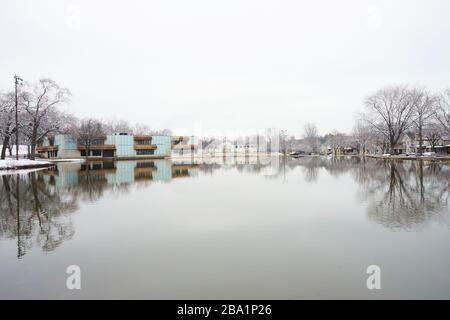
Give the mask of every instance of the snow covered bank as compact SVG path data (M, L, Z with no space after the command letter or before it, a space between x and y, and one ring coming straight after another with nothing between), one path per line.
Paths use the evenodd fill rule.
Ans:
M68 162L79 163L83 163L87 160L79 158L67 159L62 159L56 158L54 159L48 159L49 162L56 163L63 163Z
M0 170L11 170L24 169L39 168L48 167L53 165L51 162L38 160L32 160L24 159L18 160L8 159L6 160L0 160Z

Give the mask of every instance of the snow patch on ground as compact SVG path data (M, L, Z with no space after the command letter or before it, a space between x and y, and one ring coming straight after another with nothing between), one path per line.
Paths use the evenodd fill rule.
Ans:
M41 167L42 166L51 165L51 162L38 160L34 160L22 159L18 160L12 159L8 159L4 160L0 160L0 170L16 169L25 168Z
M19 155L27 155L28 153L28 146L24 145L19 145ZM15 156L16 152L16 146L14 145L11 146L12 155ZM9 156L9 151L7 148L6 154Z

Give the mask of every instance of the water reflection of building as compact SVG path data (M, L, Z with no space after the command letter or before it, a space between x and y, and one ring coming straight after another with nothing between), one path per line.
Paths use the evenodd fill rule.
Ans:
M76 163L60 163L57 167L29 173L25 175L5 175L0 177L0 238L17 239L17 256L22 257L32 246L38 246L45 251L54 250L63 242L71 238L75 232L69 214L77 210L80 201L98 201L108 190L125 193L130 191L133 184L146 187L146 183L164 182L197 176L201 173L211 175L218 171L235 170L249 174L264 175L277 158L266 158L244 159L224 158L214 158L200 165L184 162L176 162L160 160ZM357 187L356 200L364 203L365 209L361 209L361 215L365 215L371 221L390 229L421 229L431 222L440 223L450 226L450 216L448 204L450 197L450 166L441 163L350 158L305 157L300 159L290 160L279 158L278 171L270 177L276 179L284 179L286 172L291 171L292 175L300 174L306 183L319 181L323 172L335 178L346 175L352 178Z
M174 178L189 177L196 177L198 173L198 165L187 163L174 163L163 160L134 161L74 163L62 163L55 167L22 175L2 175L0 182L0 238L17 238L17 254L19 258L26 254L33 246L38 245L45 251L52 251L64 241L70 239L75 232L68 213L76 211L80 200L92 202L100 199L106 190L113 190L121 192L127 192L132 184L159 181L167 182Z
M88 179L92 182L95 181L109 185L124 185L144 181L168 181L173 178L186 177L196 177L198 174L198 165L187 163L175 163L163 160L147 160L145 161L118 161L90 162L82 164L78 163L60 163L57 167L39 172L47 182L62 187L73 187L82 182Z
M236 158L228 157L224 158L219 157L209 159L198 165L187 162L173 162L164 160L105 162L92 162L87 165L77 164L60 164L58 169L49 169L40 172L49 184L71 188L80 187L90 200L101 196L101 191L113 186L123 186L148 181L169 181L176 178L196 177L201 172L211 174L218 170L235 170L262 175L272 179L284 178L289 171L300 167L305 182L312 183L318 180L321 172L325 171L331 176L337 178L343 175L350 175L359 187L358 198L367 205L366 213L370 219L390 228L412 228L437 219L448 221L448 199L450 195L450 166L429 162L399 161L382 161L374 159L322 157L308 157L292 160L281 158L261 158L253 157ZM272 165L279 160L276 166Z

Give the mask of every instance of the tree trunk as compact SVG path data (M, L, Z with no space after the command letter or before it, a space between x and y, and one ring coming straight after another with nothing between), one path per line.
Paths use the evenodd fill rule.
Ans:
M394 155L395 154L395 150L394 149L395 145L393 139L391 139L389 143L389 151L391 155Z
M419 155L422 155L423 153L423 138L422 131L422 127L420 124L419 129Z
M395 151L395 147L398 143L400 138L400 134L391 134L389 138L389 142L390 146L389 147L390 153L391 155L396 154Z
M1 153L1 155L0 159L3 160L5 159L6 155L6 150L8 146L9 142L9 137L10 139L9 135L6 135L3 142Z
M36 144L34 143L31 144L31 149L29 159L31 160L35 160L35 156Z
M31 140L31 147L30 156L30 160L35 160L35 155L37 140L36 142L37 136L37 130L36 126L34 126L32 135Z
M423 162L421 159L419 162L419 174L420 188L420 192L421 204L423 204L425 202L424 191L423 172Z

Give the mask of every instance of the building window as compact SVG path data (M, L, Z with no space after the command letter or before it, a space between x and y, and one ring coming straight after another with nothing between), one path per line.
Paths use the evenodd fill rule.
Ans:
M115 169L115 167L114 162L110 161L106 161L104 162L103 163L103 169Z
M136 140L136 144L141 145L150 145L152 143L151 139L146 139L144 140Z
M174 156L181 156L186 152L182 149L178 149L180 150L173 150L172 152ZM185 151L188 152L190 151Z
M139 155L152 155L154 154L154 150L147 150L143 149L145 150L136 150L136 154Z
M86 155L86 150L81 150L81 156L85 157Z
M136 178L141 179L149 179L149 180L153 179L152 172L141 172L136 175Z
M102 154L101 150L92 150L92 156L102 156Z
M150 168L155 167L155 166L154 162L138 162L136 166L138 168Z
M114 157L114 151L112 150L104 150L103 153L103 157Z
M189 171L186 169L175 169L173 173L175 174L172 174L176 177L177 176L187 176L189 175Z

